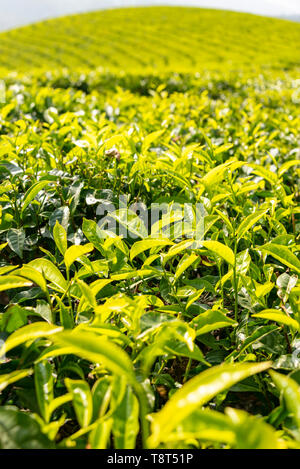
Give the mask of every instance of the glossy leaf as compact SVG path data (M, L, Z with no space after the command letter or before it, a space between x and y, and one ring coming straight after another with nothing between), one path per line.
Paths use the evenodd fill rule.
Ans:
M65 382L67 388L69 392L72 396L74 408L79 425L83 428L87 427L91 421L93 413L93 404L91 392L88 383L82 380L76 380L66 379Z
M145 239L141 241L137 241L132 247L130 253L130 259L132 260L137 256L143 252L153 248L168 246L173 244L170 240L166 239L159 239L152 238L148 239Z
M54 339L55 343L59 344L60 346L67 347L71 350L74 355L78 355L94 363L101 363L110 370L110 371L119 375L126 375L131 382L135 381L132 364L127 354L119 347L108 341L104 338L100 338L93 333L83 332L80 333L64 332L57 335Z
M196 334L197 336L222 328L231 326L232 327L237 326L237 322L232 319L228 317L223 313L219 311L213 310L208 310L195 318L190 322L191 327L195 328Z
M278 310L274 309L266 309L252 316L253 317L255 317L269 320L278 322L279 324L283 324L288 326L292 328L291 329L295 330L299 330L299 325L298 321Z
M22 212L26 211L25 210L28 206L33 200L39 192L47 186L50 182L51 181L43 180L32 185L28 190L24 196L24 199L22 205Z
M27 279L36 284L45 292L47 291L47 285L44 276L36 269L29 265L26 266L26 265L21 268L14 271L14 274Z
M40 258L41 259L36 259L30 262L28 265L39 271L44 277L59 289L59 291L66 291L67 287L67 283L65 279L57 267L50 261L48 259Z
M271 365L270 361L261 363L232 364L216 366L199 374L186 383L181 389L176 392L163 408L153 418L152 427L152 435L149 443L150 447L156 447L163 438L162 435L166 432L172 431L180 422L194 411L209 401L219 393L229 388L238 382L254 374L267 370Z
M198 256L196 254L192 254L190 255L185 255L180 261L177 266L174 279L177 280L185 271L188 268L198 259Z
M125 394L120 404L114 413L112 430L114 437L114 444L116 449L135 449L136 440L139 429L139 407L137 399L130 387L127 387Z
M290 249L286 246L270 243L260 247L258 249L278 260L283 264L290 268L295 272L300 273L300 262L296 255L292 253Z
M53 229L53 236L57 247L62 255L64 255L67 249L67 235L66 231L62 225L61 226L57 219Z
M55 447L54 443L50 441L42 431L37 421L33 417L33 416L18 410L15 407L5 406L0 408L0 449L45 449L54 449Z
M76 246L72 246L68 248L64 255L64 259L67 269L69 269L72 264L80 257L92 251L94 246L90 243L83 246L80 245Z
M37 322L32 324L25 326L19 329L8 337L0 350L0 356L6 353L12 349L22 344L44 337L48 337L61 331L62 327L51 325L45 322Z
M201 244L206 248L211 251L215 254L223 259L228 263L231 265L234 265L235 259L233 251L227 246L217 241L201 241Z
M22 260L23 256L23 252L25 239L25 234L24 230L20 228L21 229L10 229L7 234L7 241L8 245L12 251L14 251Z
M25 369L23 370L17 370L7 374L1 375L0 376L0 393L8 386L32 374L32 369Z
M30 287L32 284L32 282L21 277L13 275L8 275L4 276L0 276L0 291L4 291L9 290L15 288Z
M36 395L41 415L46 422L49 422L50 416L49 410L49 406L54 398L54 390L53 368L51 364L47 361L43 361L36 364L34 370L34 376Z
M272 379L276 386L280 391L284 400L286 406L292 418L299 429L300 429L300 388L298 384L293 379L289 377L271 370L270 373Z
M239 239L243 237L253 226L254 225L265 215L268 210L269 209L265 209L263 210L258 210L253 213L244 219L237 229L236 234Z

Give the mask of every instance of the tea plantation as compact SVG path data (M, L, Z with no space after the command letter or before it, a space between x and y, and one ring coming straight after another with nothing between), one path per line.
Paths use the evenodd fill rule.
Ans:
M0 449L80 448L93 449L212 449L300 449L300 263L299 248L300 24L246 14L191 8L155 7L104 11L50 20L0 34L0 279Z

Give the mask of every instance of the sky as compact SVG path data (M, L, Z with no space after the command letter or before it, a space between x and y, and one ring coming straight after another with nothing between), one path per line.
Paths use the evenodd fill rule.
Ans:
M300 15L300 0L83 0L0 0L0 29L7 29L45 19L68 14L100 9L105 8L125 6L171 4L175 5L194 6L228 9L272 16L277 16Z

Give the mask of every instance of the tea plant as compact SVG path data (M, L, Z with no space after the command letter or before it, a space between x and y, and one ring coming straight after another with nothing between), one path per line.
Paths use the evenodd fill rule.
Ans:
M232 72L227 69L198 75L191 71L173 73L165 68L141 72L55 70L37 71L5 75L6 103L0 104L0 343L0 448L250 448L300 448L299 332L300 324L299 193L299 99L297 69L282 41L281 48L286 70L273 69ZM288 30L284 21L253 19L282 27L287 34L297 34L297 26ZM151 218L153 207L164 205L165 212L156 221ZM101 12L111 18L133 12ZM167 10L179 15L177 10L152 9L156 16ZM26 28L10 35L25 34ZM192 11L183 10L188 18ZM147 54L144 59L152 67Z

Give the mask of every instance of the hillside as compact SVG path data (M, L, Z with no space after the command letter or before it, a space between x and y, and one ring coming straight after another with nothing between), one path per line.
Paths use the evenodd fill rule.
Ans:
M210 69L228 68L234 70L256 66L289 68L299 64L300 40L300 24L247 14L205 9L177 7L150 7L146 8L128 8L102 11L53 19L6 32L0 34L0 67L10 70L47 69L55 67L87 68L102 67L112 70L142 70L146 68L201 71L204 67Z

